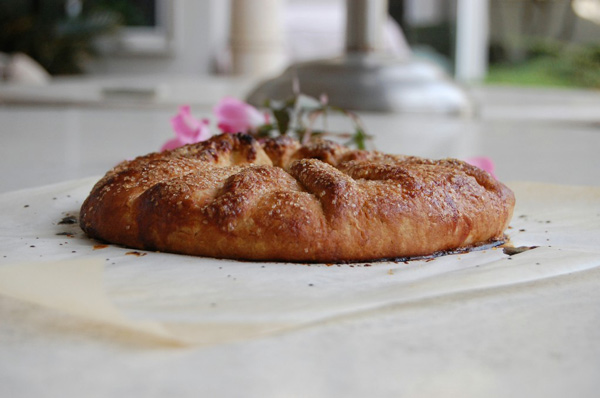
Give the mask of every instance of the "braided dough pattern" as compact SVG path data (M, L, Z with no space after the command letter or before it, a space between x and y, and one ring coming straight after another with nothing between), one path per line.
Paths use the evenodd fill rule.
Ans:
M259 142L247 134L228 134L214 137L207 141L160 153L154 153L121 163L105 175L94 187L81 208L80 225L90 237L134 248L221 258L310 262L365 261L379 259L423 256L500 241L511 217L515 201L512 191L480 169L455 159L433 160L350 149L326 140L302 146L297 141L285 136Z

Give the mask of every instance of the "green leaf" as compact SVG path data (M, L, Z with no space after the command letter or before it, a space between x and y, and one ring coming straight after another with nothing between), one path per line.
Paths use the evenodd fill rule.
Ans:
M362 150L366 149L366 141L368 137L365 133L362 128L358 127L357 126L355 133L352 138L352 143L354 143L355 144L357 148Z
M281 108L272 109L273 115L277 123L277 129L281 135L286 135L289 128L290 123L291 119L289 112L289 110L285 107Z

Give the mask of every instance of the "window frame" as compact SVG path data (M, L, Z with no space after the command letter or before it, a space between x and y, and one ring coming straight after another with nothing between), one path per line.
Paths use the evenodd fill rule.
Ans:
M171 0L155 0L156 8L156 25L153 27L142 27L126 26L122 28L119 36L117 48L115 52L120 55L145 56L170 56L174 54L175 42L175 36L174 5L175 1Z

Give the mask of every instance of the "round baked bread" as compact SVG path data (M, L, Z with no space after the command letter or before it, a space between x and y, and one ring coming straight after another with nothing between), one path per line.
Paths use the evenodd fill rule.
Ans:
M466 249L501 240L512 215L515 200L512 191L481 169L455 159L431 160L416 157L383 154L375 151L353 150L327 140L303 145L286 135L258 142L251 135L227 134L213 137L206 141L159 153L154 153L121 163L105 175L94 187L81 207L80 226L90 237L133 248L219 258L303 262L334 262L363 261L433 255L441 252Z

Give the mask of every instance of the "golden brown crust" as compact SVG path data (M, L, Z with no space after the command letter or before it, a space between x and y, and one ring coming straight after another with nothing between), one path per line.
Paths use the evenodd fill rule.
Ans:
M363 261L429 255L439 252L466 248L501 239L511 217L515 201L512 191L482 170L455 159L435 160L354 150L326 141L302 145L287 136L265 140L260 143L247 134L216 136L207 141L160 153L154 153L122 163L106 174L94 187L82 207L80 221L82 229L91 237L135 248L222 258L311 262Z

